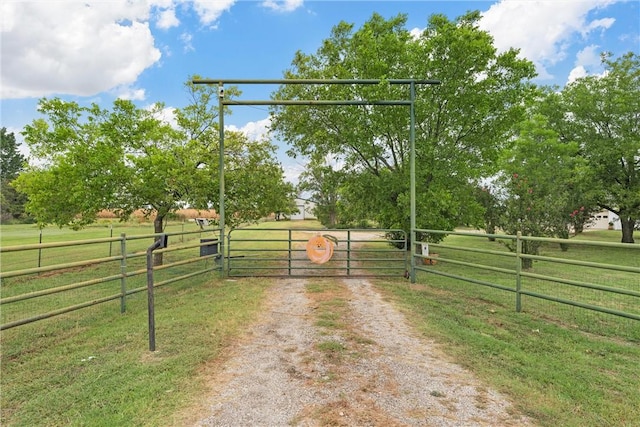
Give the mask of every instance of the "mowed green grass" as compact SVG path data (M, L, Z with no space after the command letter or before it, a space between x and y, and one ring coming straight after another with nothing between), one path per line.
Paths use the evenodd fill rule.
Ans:
M79 230L49 226L42 229L42 243L82 240L115 237L119 237L121 233L134 236L154 233L152 223L146 221L136 222L122 222L115 220L102 220L97 223L85 227ZM39 243L41 229L35 224L1 224L0 229L0 243L4 246L35 244ZM195 231L199 229L193 221L169 221L164 232Z
M148 426L177 425L172 418L205 392L206 378L203 374L206 366L222 356L226 347L239 335L261 310L264 292L268 285L263 280L251 279L240 282L224 280L215 275L179 282L156 290L155 299L156 352L149 352L147 302L145 292L129 298L126 314L120 314L118 301L107 303L69 314L11 329L2 332L1 426Z
M151 223L139 223L103 222L78 231L49 227L42 230L43 245L60 242L85 242L101 238L99 243L86 244L70 246L37 248L41 232L36 225L3 225L0 229L3 248L25 244L37 247L26 251L2 252L0 261L3 274L14 271L81 263L89 264L33 274L2 279L2 297L7 298L76 284L91 280L111 277L116 279L102 283L3 305L0 314L1 324L19 321L77 304L118 295L123 291L118 277L123 271L122 262L117 259L107 262L95 262L110 257L119 257L122 251L120 241L108 241L111 235L118 238L122 233L127 236L125 249L127 254L125 270L128 276L125 285L127 291L144 288L146 284L146 250L153 241L153 227ZM197 245L200 237L213 237L212 230L201 231L194 223L173 222L167 225L165 232L172 233L183 231L196 233L169 237L169 251L163 255L166 264L187 259L195 259L196 263L155 272L157 282L204 269L214 261L199 260L199 246L176 251L180 247Z
M225 351L264 308L265 291L276 281L262 278L220 279L218 272L160 287L156 294L156 353L148 350L146 293L135 294L128 299L126 313L120 315L119 302L115 301L2 332L0 424L10 426L150 426L181 425L185 409L191 408L207 391L208 371L224 361ZM540 312L526 300L524 313L515 313L512 294L419 272L417 284L411 286L407 280L376 280L375 285L406 312L407 317L426 338L437 340L448 357L475 372L487 384L512 398L518 410L532 417L535 424L545 426L638 426L640 418L640 344L629 331L640 329L640 323L575 309L570 312L588 313L585 322L608 325L621 324L621 335L616 335L613 325L586 333L555 304ZM571 255L573 248L565 254L583 259L610 259L616 262L637 262L631 254L604 255L594 249ZM313 229L312 223L266 223L256 226L279 228L294 224ZM565 265L559 272L584 276L583 269ZM456 243L495 247L480 238ZM618 241L620 235L611 233L604 238ZM464 275L463 267L456 266L456 273ZM444 262L432 267L446 268Z
M640 322L530 297L523 297L521 314L515 311L515 295L509 292L419 271L415 285L398 282L378 281L378 288L406 311L407 317L427 337L443 344L448 355L478 375L488 384L511 397L517 408L542 426L640 426ZM640 313L640 302L638 298L523 277L522 288L546 294L636 314ZM529 272L640 292L640 274L590 268L565 264L536 261ZM593 246L573 245L564 253L557 244L544 244L540 254L545 256L633 267L640 267L640 252L637 244L626 248L606 248ZM510 256L499 256L446 248L432 248L443 258L510 269L515 269L516 259ZM515 288L514 276L439 261L436 265L426 267L462 276ZM483 238L450 235L442 243L453 246L508 252L502 244ZM589 231L574 239L604 242L619 242L620 231Z
M444 260L460 261L505 269L515 272L517 260L500 241L492 242L483 237L449 235L442 243L450 247L489 250L503 253L503 256L433 246L430 251L440 253L437 265L425 267L427 272L417 274L425 281L446 289L457 288L467 290L478 299L485 299L515 310L515 293L498 290L428 273L430 271L439 271L504 286L516 290L516 278L514 273L509 274L451 263ZM581 330L640 342L640 328L637 321L627 321L616 316L606 315L525 295L521 298L523 310ZM620 231L587 231L569 240L569 250L563 252L557 243L544 243L540 249L540 255L547 257L625 267L640 268L640 243L622 247L606 247L570 243L589 241L619 243ZM640 297L567 284L530 277L522 277L521 289L555 298L563 299L640 316ZM535 260L532 269L523 272L598 286L608 289L619 289L640 293L640 273L629 271L622 271Z
M489 386L510 397L518 411L532 418L535 425L553 427L557 426L578 427L628 427L640 425L640 345L635 342L583 332L569 325L556 323L534 313L516 313L510 305L500 304L461 286L433 286L437 279L429 279L429 284L421 283L411 286L401 282L377 281L377 287L405 311L406 316L425 338L437 341L450 359L475 373ZM635 327L640 328L637 321Z
M151 245L153 238L153 226L150 222L134 223L124 223L116 221L103 221L76 231L66 228L61 228L50 226L43 229L40 237L41 230L35 225L31 224L9 225L0 225L0 246L5 247L24 245L37 245L41 239L43 244L60 242L83 241L95 239L103 239L118 238L124 233L127 237L126 253L143 252ZM68 247L35 249L18 252L3 252L0 256L0 263L3 271L18 270L106 257L119 255L121 250L119 241L114 241ZM209 228L200 233L169 237L169 244L173 246L186 243L190 241L196 241L199 237L206 238L216 237L217 233L213 233L213 227ZM176 222L168 222L165 233L197 232L201 229L193 222ZM138 238L148 236L148 238Z

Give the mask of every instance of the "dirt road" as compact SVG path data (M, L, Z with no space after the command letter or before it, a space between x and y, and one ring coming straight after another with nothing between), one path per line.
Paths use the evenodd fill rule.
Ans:
M400 311L387 301L364 279L319 279L284 279L270 290L268 310L242 341L235 346L223 365L210 380L210 392L189 416L189 424L199 426L445 426L518 426L531 424L525 418L513 413L509 403L504 397L482 385L471 373L448 361L435 343L425 340L413 331Z

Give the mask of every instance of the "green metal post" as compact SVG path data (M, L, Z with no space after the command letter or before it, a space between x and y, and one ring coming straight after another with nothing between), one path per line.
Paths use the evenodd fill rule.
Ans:
M224 88L222 82L219 85L219 163L218 161L219 169L219 225L220 229L219 248L219 253L222 257L221 262L221 274L223 278L225 273L224 268L224 248L225 226L225 194L224 171L224 109L223 111Z
M121 266L121 299L120 297L121 305L121 313L124 313L126 310L126 293L127 289L126 284L127 265L126 261L127 259L126 244L126 234L121 232L120 249L122 258L120 262Z
M41 267L42 253L42 247L39 247L38 252L38 263L37 267L39 268ZM42 238L43 232L41 227L39 234L39 243L41 246L42 242Z
M522 252L522 235L520 231L518 231L516 237L516 312L521 312L521 272L522 260L521 256Z
M411 80L410 87L410 143L410 229L410 248L409 248L411 256L410 265L410 279L411 283L416 283L415 258L413 254L416 242L416 180L415 176L416 172L415 133L415 83Z
M347 275L349 276L351 272L351 231L347 229Z
M229 233L226 237L227 241L227 254L226 271L227 277L230 273L231 267L231 248L230 250L231 243L230 245L231 240L230 231ZM224 278L225 264L225 260L224 253L220 253L220 260L221 266L220 264L222 278L223 276Z
M292 231L290 228L288 231L288 275L291 276L292 272Z

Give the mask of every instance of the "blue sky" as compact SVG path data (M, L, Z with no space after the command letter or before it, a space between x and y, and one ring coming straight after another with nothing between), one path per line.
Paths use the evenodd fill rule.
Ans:
M376 12L387 18L403 13L408 15L407 30L423 29L430 15L441 12L453 19L471 9L483 12L481 27L492 34L499 49L519 47L523 56L535 62L539 76L535 83L562 86L575 77L601 73L599 53L608 50L616 56L629 51L640 53L640 0L592 0L411 1L317 1L151 0L51 1L5 0L0 4L0 122L20 140L19 130L39 116L35 108L39 98L56 96L84 104L95 102L106 108L118 97L132 99L141 107L161 101L169 108L184 106L188 101L182 85L191 74L212 78L280 79L298 50L310 54L316 51L335 25L342 21L353 23L357 29ZM267 107L234 107L233 114L225 117L225 124L253 135L262 132L268 123ZM242 86L243 99L267 99L274 86ZM289 177L293 177L299 167L282 159Z

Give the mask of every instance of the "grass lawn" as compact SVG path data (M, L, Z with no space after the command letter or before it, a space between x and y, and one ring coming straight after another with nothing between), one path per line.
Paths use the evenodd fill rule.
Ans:
M42 243L82 240L115 237L119 237L122 232L131 236L149 234L153 234L153 225L149 222L120 222L116 220L101 220L96 223L79 230L49 226L41 230L36 224L22 224L0 225L0 243L4 246L31 244L38 244L42 230ZM199 229L195 222L170 221L166 227L165 232L195 231Z
M222 356L224 349L260 311L263 293L267 285L263 279L250 279L239 282L208 278L199 278L158 289L155 296L156 352L148 352L146 294L139 294L129 300L127 313L120 314L117 301L48 320L2 331L1 426L146 426L172 425L172 415L183 409L194 398L203 392L206 378L202 375L205 365Z
M637 343L585 333L528 313L516 313L511 306L503 306L482 298L473 298L461 287L448 289L422 284L410 285L400 282L379 281L377 285L404 310L407 316L424 336L440 342L454 361L468 368L490 385L513 398L518 408L542 426L612 426L640 426L640 421L640 347Z
M427 267L425 272L418 272L419 280L447 290L460 288L474 299L490 301L515 310L515 293L502 291L430 273L438 271L503 286L516 291L515 267L518 261L500 241L492 242L482 236L448 235L443 242L446 247L441 248L431 244L431 251L440 253L437 265ZM569 326L597 334L623 338L640 343L640 328L637 321L624 319L525 295L522 299L522 310ZM585 233L570 240L568 251L563 251L557 243L544 243L539 250L541 256L571 261L595 263L636 268L640 268L640 243L622 248L570 243L589 241L619 243L620 232L604 230ZM628 295L541 279L536 277L522 277L520 289L552 297L640 316L640 298ZM640 294L640 276L637 272L613 270L555 262L535 260L532 269L523 270L523 274L532 274L552 277L569 281L587 283L595 287L613 288ZM511 274L446 262L446 260L459 261L510 270ZM455 248L479 249L505 254L499 255L466 251Z
M1 426L151 426L174 425L174 416L204 393L208 367L222 362L227 348L263 308L264 291L278 279L250 278L227 280L213 273L174 283L158 289L156 295L156 353L148 352L146 293L135 294L128 299L126 313L120 314L118 300L65 315L2 331L0 392ZM406 312L406 316L425 337L437 340L454 361L472 370L490 386L512 397L518 408L542 426L640 426L640 343L629 330L640 330L640 322L623 320L625 334L617 336L613 327L598 327L587 333L571 321L564 320L562 311L537 311L529 304L523 313L515 313L511 294L420 272L414 285L403 279L375 279L375 286ZM639 262L625 251L611 255L586 247L580 251L569 250L566 254L581 259L610 259L617 262ZM322 318L323 327L340 327L338 306L328 306ZM18 245L20 231L2 226L2 245ZM306 222L262 223L258 227L282 228L297 224L304 228L312 228L318 225ZM584 321L611 324L611 315L597 315ZM585 275L580 267L564 266L566 274ZM620 235L611 233L593 237L617 241ZM40 232L36 229L21 232L30 239ZM606 280L620 282L626 280L614 275ZM111 231L104 226L93 231ZM447 268L444 262L433 267ZM553 268L540 264L537 268ZM308 292L319 291L310 286Z
M424 335L441 343L456 362L469 368L490 385L513 398L519 408L542 426L640 426L640 322L529 297L523 299L523 312L516 314L514 293L421 272L414 286L400 281L377 281L378 287L406 311L407 316ZM536 261L530 272L600 285L640 291L640 275L636 273L602 270L570 265ZM639 313L638 298L524 278L523 288L587 303ZM562 258L635 267L640 267L640 251L633 249L610 248L576 245L563 252L558 244L544 244L540 255ZM428 268L499 284L514 288L514 276L442 262ZM436 250L441 257L512 269L516 260L510 257L488 255L445 248ZM503 245L484 238L450 235L442 242L447 245L506 252ZM619 242L619 231L594 231L580 235L575 239L605 242Z

